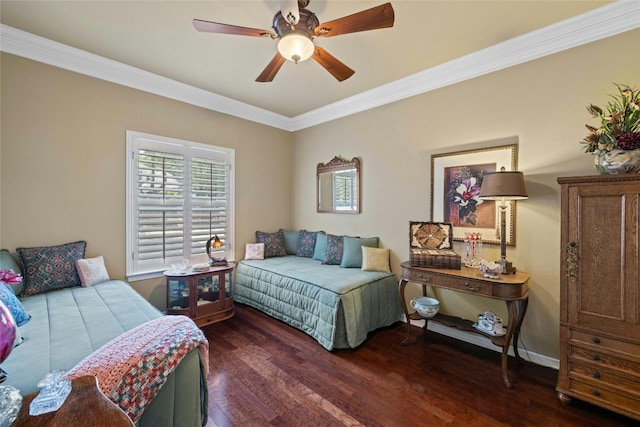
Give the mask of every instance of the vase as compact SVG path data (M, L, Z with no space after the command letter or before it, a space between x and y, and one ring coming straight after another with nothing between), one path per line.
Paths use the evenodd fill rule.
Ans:
M635 173L640 172L640 149L628 150L615 149L610 151L601 152L596 156L595 163L596 169L602 174L612 174Z

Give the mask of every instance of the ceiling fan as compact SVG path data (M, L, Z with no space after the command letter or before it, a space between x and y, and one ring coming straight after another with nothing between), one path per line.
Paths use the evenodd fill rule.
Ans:
M350 68L319 46L314 45L313 40L317 37L329 37L376 29L392 27L394 23L394 11L391 2L321 24L315 14L306 8L310 0L280 1L281 9L273 17L273 31L213 22L197 19L193 19L193 24L197 31L205 32L279 39L278 51L256 80L258 82L271 82L287 59L295 63L303 61L311 57L321 65L339 81L344 81L356 72Z

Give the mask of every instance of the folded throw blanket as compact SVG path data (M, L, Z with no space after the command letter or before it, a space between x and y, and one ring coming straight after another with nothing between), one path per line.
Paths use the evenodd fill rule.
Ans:
M135 424L143 413L147 404L155 397L171 373L189 351L198 346L203 358L206 373L208 373L208 359L209 343L202 332L190 318L181 316L165 316L150 321L128 331L115 338L85 358L67 373L67 377L71 379L85 375L91 375L96 377L101 391L128 414Z

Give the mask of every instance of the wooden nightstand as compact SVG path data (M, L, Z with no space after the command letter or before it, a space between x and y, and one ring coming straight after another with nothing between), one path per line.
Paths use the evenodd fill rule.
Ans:
M105 427L133 427L134 425L130 418L114 403L105 396L98 388L96 378L92 376L83 376L72 380L72 389L66 400L57 411L36 416L29 416L29 406L32 400L36 397L38 393L33 393L24 397L21 409L17 418L11 426L16 427L22 426L37 427L42 426L53 427L82 426Z
M232 287L232 275L235 264L231 262L224 266L213 266L204 272L190 270L186 273L182 274L169 271L165 272L167 284L167 314L178 314L185 315L193 319L197 326L201 327L231 318L234 314L234 309Z

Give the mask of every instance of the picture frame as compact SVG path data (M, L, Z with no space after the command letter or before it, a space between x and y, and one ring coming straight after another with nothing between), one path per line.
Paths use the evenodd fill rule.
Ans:
M517 170L517 143L491 147L431 155L431 221L453 223L453 241L463 241L466 233L479 233L484 243L500 244L500 227L499 202L480 200L478 196L483 177L486 173L500 171L503 166L507 172ZM516 203L509 201L506 213L506 245L515 246Z

